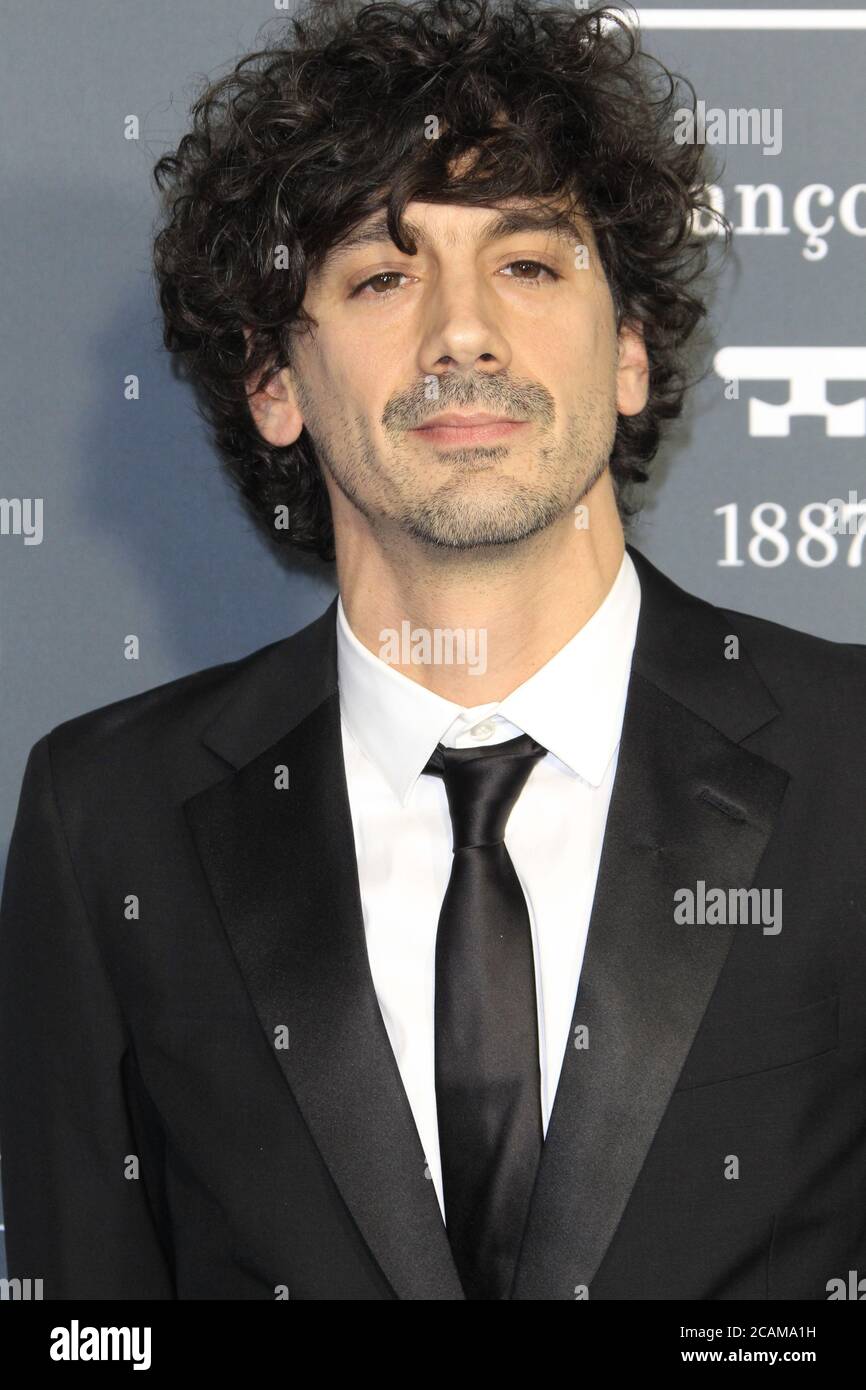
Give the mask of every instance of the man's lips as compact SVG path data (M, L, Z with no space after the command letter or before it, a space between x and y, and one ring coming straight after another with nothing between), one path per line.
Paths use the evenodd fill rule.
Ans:
M466 444L486 442L513 434L526 426L528 422L481 412L471 414L445 413L434 417L410 432L432 443L451 444Z

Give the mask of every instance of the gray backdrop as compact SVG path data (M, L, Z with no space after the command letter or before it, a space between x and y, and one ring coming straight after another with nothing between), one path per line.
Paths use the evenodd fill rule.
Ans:
M3 321L0 504L0 873L5 860L25 758L33 743L60 721L214 663L235 658L304 626L334 595L330 572L313 562L281 562L258 535L219 471L188 389L176 380L162 343L148 260L156 203L150 176L154 160L184 133L196 76L223 73L280 11L257 0L2 0L0 70L3 110ZM866 174L862 137L866 11L847 0L833 7L776 6L777 28L755 27L759 7L716 0L711 9L686 3L639 7L647 49L690 78L708 108L782 110L782 152L765 156L760 146L733 142L715 149L725 209L735 228L732 253L713 300L711 330L721 357L665 445L633 542L680 584L710 600L838 640L866 643L866 555L858 565L857 516L836 536L804 542L801 512L809 504L865 496L866 362L863 328ZM749 215L750 187L771 184L772 215L765 200ZM132 632L141 638L140 660L124 660L122 639ZM140 377L140 400L124 400L124 378ZM126 116L141 120L138 141L123 138ZM43 499L40 532L27 500ZM764 524L777 536L754 540Z

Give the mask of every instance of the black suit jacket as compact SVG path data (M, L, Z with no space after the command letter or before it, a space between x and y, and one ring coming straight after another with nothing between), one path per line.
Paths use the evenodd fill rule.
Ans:
M422 1150L374 992L368 963L342 754L333 606L288 640L63 723L32 748L25 776L0 915L0 1123L10 1276L43 1278L46 1298L461 1299L463 1295ZM642 603L618 764L574 1018L589 1046L567 1046L519 1262L514 1297L525 1300L618 1299L827 1299L827 1282L866 1268L866 646L830 643L687 595L630 546L642 586ZM677 924L674 893L701 880L709 887L782 889L782 931L771 935L758 924ZM739 636L739 659L724 658L728 635ZM275 788L278 767L289 769L289 789Z

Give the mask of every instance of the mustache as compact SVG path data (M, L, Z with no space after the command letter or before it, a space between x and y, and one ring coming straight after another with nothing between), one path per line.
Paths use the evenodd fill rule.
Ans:
M544 424L551 424L556 415L554 397L540 383L515 381L498 377L477 376L473 378L430 375L409 390L391 398L382 413L382 425L388 431L399 432L420 427L427 419L451 409L486 411L526 419L537 419Z

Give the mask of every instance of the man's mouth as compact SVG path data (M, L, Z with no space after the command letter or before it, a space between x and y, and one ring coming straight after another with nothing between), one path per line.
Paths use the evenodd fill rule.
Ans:
M453 445L465 445L490 442L510 436L525 428L529 422L486 412L463 413L459 412L447 412L430 418L410 433L430 443Z

